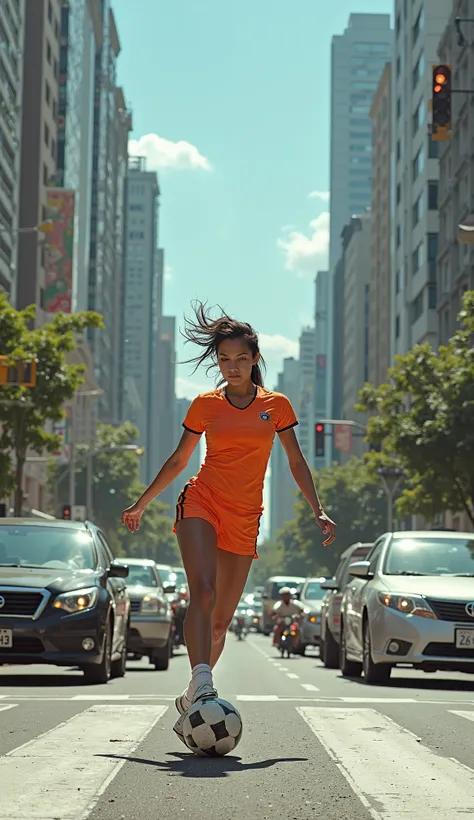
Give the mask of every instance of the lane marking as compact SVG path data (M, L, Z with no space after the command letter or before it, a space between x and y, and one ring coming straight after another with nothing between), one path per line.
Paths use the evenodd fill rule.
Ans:
M299 679L300 676L295 673L288 673L287 676L288 678L293 679Z
M116 776L126 761L167 710L166 706L95 705L78 715L18 747L0 759L0 781L2 785L1 820L86 820L104 790Z
M278 701L281 699L276 695L237 695L236 700L243 702L273 702Z
M419 742L419 738L386 716L372 709L364 708L343 709L306 707L298 707L298 711L309 726L339 770L374 820L406 820L408 815L421 820L465 819L467 814L472 814L474 771L456 761L440 757Z
M278 671L283 672L288 672L288 668L286 667L284 667L280 666Z
M312 684L303 684L305 683L299 685L303 686L301 687L308 691L319 691L318 687L317 687Z
M15 703L13 704L6 704L0 705L0 711L4 711L12 709L18 706L19 705Z
M474 711L465 711L453 710L449 710L451 714L453 714L464 719L474 722Z
M111 701L129 700L131 696L128 694L88 694L86 695L76 695L71 698L71 700L76 701L102 701L113 700Z
M413 704L447 706L467 706L474 707L474 699L466 700L460 699L452 700L401 698L403 697L384 698L375 696L361 697L348 697L326 696L320 693L319 697L263 695L250 695L241 696L231 692L231 697L237 698L241 697L250 698L257 700L262 697L291 702L341 703L352 704L370 704L374 703L387 704ZM29 702L40 703L59 702L64 703L78 701L78 696L35 696L16 694L2 696L7 700L13 700L17 702ZM132 695L120 696L120 700L125 699L130 703L139 702L174 702L175 696L159 694ZM94 702L96 695L89 696L81 695L80 699L84 702L88 701ZM299 684L309 691L321 691L311 684Z

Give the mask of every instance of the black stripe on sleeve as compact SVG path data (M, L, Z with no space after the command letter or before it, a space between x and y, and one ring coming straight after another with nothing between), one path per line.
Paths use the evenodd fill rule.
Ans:
M300 423L296 420L296 421L289 425L276 431L279 434L295 427Z
M189 432L199 436L202 435L202 432L196 431L190 428L183 423L182 425L185 430Z

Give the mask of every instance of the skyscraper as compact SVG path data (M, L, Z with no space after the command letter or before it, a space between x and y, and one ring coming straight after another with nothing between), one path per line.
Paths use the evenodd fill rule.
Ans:
M386 63L391 57L393 38L389 14L352 14L344 34L333 36L331 59L331 149L330 172L330 262L329 331L330 349L328 353L328 416L337 416L336 409L332 402L332 394L338 387L333 383L337 375L334 371L333 337L337 330L335 326L336 299L340 299L340 293L335 291L335 281L336 267L341 254L341 232L353 215L362 214L371 205L371 176L372 128L369 109Z
M272 541L287 521L291 521L294 517L294 508L297 488L289 467L287 458L277 435L272 448L270 466L271 470L270 489L270 537ZM292 357L283 359L283 371L278 374L278 380L276 390L285 394L290 400L298 418L299 414L300 380L300 362ZM298 434L298 426L294 430Z
M17 261L17 246L19 222L19 189L22 101L23 63L22 55L24 28L24 2L0 2L0 51L3 60L2 85L0 92L0 167L0 291L4 291L15 299L14 282Z
M315 367L315 328L307 327L302 330L299 341L299 417L298 436L301 449L306 459L311 466L314 462L314 444L314 401Z
M146 171L144 158L130 158L126 183L126 245L124 281L123 348L124 372L134 380L139 399L135 414L129 418L139 429L138 443L146 448L145 457L141 460L142 480L148 483L152 479L150 460L154 456L149 444L152 440L151 425L153 416L158 415L154 402L154 367L157 318L153 315L156 309L157 245L157 226L159 187L156 173Z
M57 124L59 87L59 51L61 8L61 0L26 0L23 54L23 77L22 116L19 223L22 228L36 226L47 218L46 207L47 187L54 179L56 167ZM37 312L37 322L41 323L44 317L41 312L45 304L45 271L41 235L31 232L19 236L16 284L16 302L18 309L34 303L41 309ZM9 3L4 8L9 9L16 4Z
M437 47L450 13L449 4L444 0L417 1L409 4L397 0L395 7L396 21L394 59L392 74L392 136L394 152L392 215L392 354L403 354L416 343L426 341L436 346L438 329L436 279L436 262L438 251L438 145L429 137L427 123L428 100L431 87L432 65L437 59Z
M329 271L318 271L315 278L315 364L314 387L314 423L325 417L328 398L327 393L327 357L329 344L328 331L329 281ZM328 452L323 459L315 456L313 465L315 469L321 469L330 459L329 447Z
M157 377L159 386L158 401L155 411L159 420L159 447L158 458L160 466L168 459L173 450L173 446L177 436L175 381L176 358L175 345L176 323L175 317L163 316L161 320L160 335L158 346ZM174 486L170 485L160 496L161 500L170 506L170 515L174 515L176 501Z

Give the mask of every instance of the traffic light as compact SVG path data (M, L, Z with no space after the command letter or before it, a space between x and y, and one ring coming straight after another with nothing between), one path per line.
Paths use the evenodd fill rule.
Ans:
M450 139L451 129L451 98L452 94L451 75L452 77L451 65L434 65L432 71L432 129L431 138L435 141L446 141Z
M317 423L315 426L315 456L319 458L324 457L325 453L325 425L322 423Z
M8 364L9 360L7 356L0 356L0 386L13 386L34 387L36 384L36 360L17 360L14 365Z
M71 509L71 505L67 504L62 506L62 518L65 520L71 520L71 513L72 513Z

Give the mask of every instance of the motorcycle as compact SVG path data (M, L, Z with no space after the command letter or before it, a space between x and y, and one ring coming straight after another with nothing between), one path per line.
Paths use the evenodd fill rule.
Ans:
M171 603L172 617L171 631L172 633L172 648L176 649L180 646L185 646L184 627L184 621L186 616L189 596L186 589L182 589L177 598Z
M278 648L283 659L286 653L289 659L291 654L296 654L296 648L298 641L299 626L296 618L288 616L284 618L284 622L280 632Z
M237 638L237 640L241 641L246 637L247 631L244 617L239 615L234 618L234 623L233 630Z

